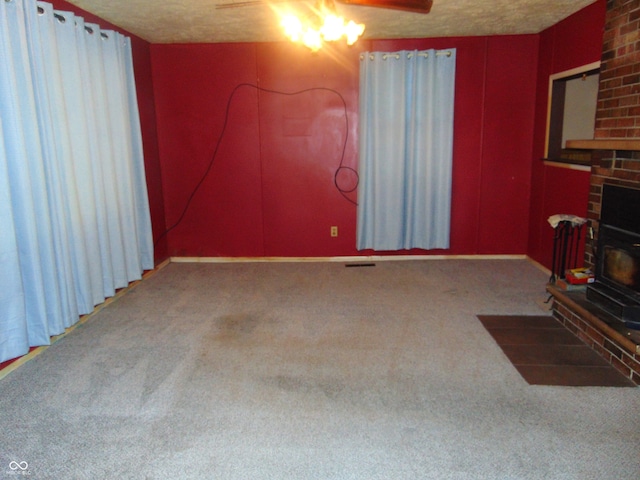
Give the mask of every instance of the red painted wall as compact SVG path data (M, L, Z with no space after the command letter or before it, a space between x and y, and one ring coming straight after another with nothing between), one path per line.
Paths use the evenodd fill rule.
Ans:
M255 84L257 76L255 46L247 44L151 46L152 51L159 143L162 166L167 225L171 229L167 235L171 255L208 256L222 255L235 256L259 256L263 253L262 212L262 193L258 107L258 92L250 87L241 87L234 93L234 88L244 83Z
M355 254L356 192L346 193L356 187L357 177L351 170L339 166L357 169L358 85L359 53L357 49L346 48L326 50L315 56L305 49L286 43L269 43L257 45L258 75L261 87L280 92L304 92L293 95L285 95L264 91L260 93L260 139L262 174L262 197L264 256L326 256ZM338 237L330 238L330 228L333 224L338 227Z
M532 135L535 107L533 100L536 84L536 65L531 59L537 57L537 37L492 37L488 40L484 99L485 107L482 123L483 132L482 145L482 169L480 173L480 223L478 233L478 252L495 254L522 253L526 250L531 167L528 161L532 146Z
M545 166L541 160L544 156L548 98L549 75L599 61L601 56L602 40L606 9L606 0L599 0L540 34L540 53L539 57L536 102L536 111L532 165L531 196L528 255L532 258L548 268L552 269L553 239L554 232L546 219L553 214L572 214L586 217L588 205L590 172L570 170L553 166Z
M358 97L359 52L367 50L392 51L406 49L457 48L451 249L429 253L473 254L526 252L535 97L538 39L535 35L518 36L362 41L354 48L325 49L314 55L304 48L286 43L190 45L151 45L151 49L161 163L170 255L195 256L330 256L374 254L355 250L356 192L344 192L354 188L356 179L351 169L357 169ZM339 236L333 239L329 234L331 225L338 226ZM244 83L255 85L240 87L230 99L235 87ZM213 159L219 137L223 138ZM398 253L427 253L419 250Z
M144 40L118 27L63 0L49 0L55 9L72 12L88 21L98 24L101 28L116 30L131 38L135 78L141 125L144 154L145 169L154 239L156 239L166 230L163 194L162 190L160 164L157 139L155 105L150 52L150 44ZM166 241L161 241L155 246L155 259L157 263L168 257Z
M585 214L589 174L543 166L540 160L544 151L548 75L599 60L606 0L600 0L539 35L398 40L360 42L356 48L310 54L306 49L286 44L189 45L152 45L123 31L132 38L149 194L157 260L173 255L266 256L320 256L374 254L355 250L355 191L343 194L333 185L345 134L344 113L340 97L328 91L315 91L289 97L241 86L231 101L225 131L214 160L210 163L225 124L227 103L234 87L243 82L290 93L313 87L330 88L339 92L347 105L349 136L342 165L357 169L357 58L359 51L440 48L458 48L451 244L448 254L525 253L550 268L553 233L545 219L553 213ZM55 8L73 11L107 28L117 28L63 0L52 0ZM355 176L346 168L339 171L337 184L348 191L355 185ZM211 163L211 168L185 212L185 207ZM337 239L328 236L331 224L340 227ZM163 235L186 211L179 225Z

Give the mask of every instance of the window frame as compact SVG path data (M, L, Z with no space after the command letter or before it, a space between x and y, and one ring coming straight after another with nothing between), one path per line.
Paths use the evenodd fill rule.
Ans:
M563 155L564 150L562 144L562 133L565 113L564 106L566 87L568 81L587 75L600 74L601 61L597 61L574 68L553 74L549 76L547 114L545 141L544 159L551 162L556 162L579 165L590 165L590 152L578 150L573 150L570 155Z

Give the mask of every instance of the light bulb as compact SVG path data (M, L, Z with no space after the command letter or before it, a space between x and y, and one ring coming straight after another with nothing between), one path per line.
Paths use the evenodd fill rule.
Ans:
M321 35L319 31L309 27L303 34L302 39L303 44L309 48L314 52L318 51L322 45L322 40Z
M281 26L283 27L285 35L293 41L296 42L300 40L302 36L303 30L302 22L294 15L287 15L282 18L281 22Z
M351 19L344 28L344 34L346 37L348 45L353 45L363 33L365 29L365 24L357 24Z
M342 37L344 30L344 19L333 14L329 14L325 16L323 25L320 31L325 41L335 41Z

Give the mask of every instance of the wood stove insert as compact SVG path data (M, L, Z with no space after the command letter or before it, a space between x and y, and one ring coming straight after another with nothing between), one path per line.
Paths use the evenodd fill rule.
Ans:
M595 254L596 282L587 287L586 298L624 323L627 328L640 329L640 190L617 185L603 184L600 224L598 236L598 244Z

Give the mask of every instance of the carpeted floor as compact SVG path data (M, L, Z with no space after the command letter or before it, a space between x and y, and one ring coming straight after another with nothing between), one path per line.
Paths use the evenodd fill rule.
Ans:
M551 316L510 315L502 316L478 315L479 319L518 371L529 384L542 385L573 386L634 387L634 383L610 365L600 356Z
M92 317L87 322L0 381L0 479L14 479L18 468L27 465L30 478L47 479L367 479L532 479L632 479L640 473L640 390L636 388L574 387L528 385L476 316L481 315L549 315L542 309L547 275L524 260L434 260L382 262L367 268L347 268L339 263L171 264Z

